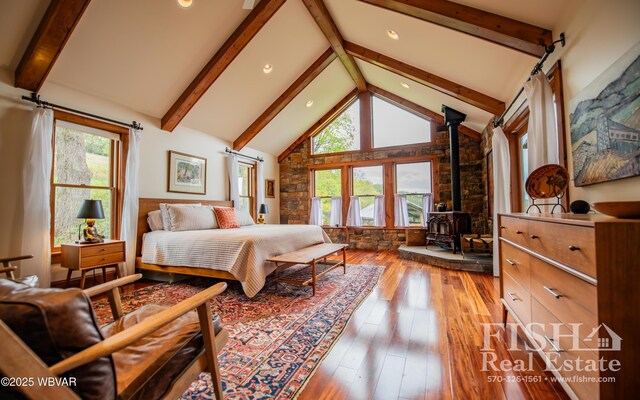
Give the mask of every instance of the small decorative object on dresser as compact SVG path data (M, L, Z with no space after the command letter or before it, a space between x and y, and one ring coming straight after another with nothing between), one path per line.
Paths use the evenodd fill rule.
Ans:
M77 243L61 245L62 267L68 268L66 286L68 287L73 270L77 270L81 271L80 289L84 289L86 276L86 271L92 270L98 268L102 268L103 278L106 282L106 268L111 267L115 267L116 277L120 276L118 264L126 261L125 254L125 241L119 240L104 240L104 242L98 243L89 243L85 244Z
M574 200L570 205L570 211L576 214L585 214L589 213L590 209L590 207L589 203L583 200Z
M640 201L620 201L618 202L597 202L593 204L594 208L598 211L604 214L620 218L640 218Z
M196 194L206 194L206 173L207 159L173 151L169 151L168 182L168 192Z
M275 180L271 179L265 179L265 197L268 198L275 198Z
M82 205L76 217L79 219L85 219L87 226L83 229L82 240L80 236L80 229L82 224L79 225L78 232L78 241L75 243L99 243L104 241L104 236L99 234L95 226L95 219L104 219L104 214L101 200L84 200Z
M540 206L552 206L549 212L553 213L558 205L563 212L567 212L561 202L561 200L564 195L569 183L569 178L568 171L560 165L556 164L548 164L535 169L528 177L525 183L525 188L527 193L531 199L531 203L526 211L528 213L530 209L534 207L541 213L542 211ZM555 202L545 203L536 203L536 200L552 199L555 198Z
M572 398L589 399L612 399L635 398L638 386L640 343L637 339L637 330L640 325L640 291L638 287L640 276L640 221L617 219L600 215L552 214L529 215L525 214L499 215L500 239L500 290L503 306L503 319L506 324L507 313L511 315L533 347L547 363L547 370L564 379L559 381Z

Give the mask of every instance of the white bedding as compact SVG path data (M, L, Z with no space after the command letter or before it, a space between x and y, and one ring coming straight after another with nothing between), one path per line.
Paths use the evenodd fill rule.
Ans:
M163 231L154 231L145 233L143 238L142 263L172 266L209 268L229 272L240 282L246 295L251 298L262 289L267 275L274 271L275 264L264 261L270 257L301 249L316 244L331 241L321 227L313 225L252 225L234 229L217 229L175 232Z

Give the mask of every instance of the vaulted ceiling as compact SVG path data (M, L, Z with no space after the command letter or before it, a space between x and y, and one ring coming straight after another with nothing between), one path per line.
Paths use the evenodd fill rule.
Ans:
M278 156L356 87L364 91L368 84L439 114L443 103L467 114L466 127L480 132L494 114L499 114L525 79L544 48L520 39L549 40L563 10L581 0L456 0L457 5L443 0L260 0L253 11L242 9L243 0L194 0L191 8L183 9L173 0L58 0L0 1L0 67L16 72L16 86L26 87L33 74L23 74L22 60L35 51L28 46L40 23L57 3L76 3L76 16L67 9L65 17L72 34L58 39L60 51L44 80L112 101L161 120L164 128L171 131L178 123L235 143L236 148L247 146ZM518 33L506 33L511 18ZM274 65L271 74L262 73L264 64ZM399 40L388 37L387 30L397 31ZM454 9L454 17L445 14Z

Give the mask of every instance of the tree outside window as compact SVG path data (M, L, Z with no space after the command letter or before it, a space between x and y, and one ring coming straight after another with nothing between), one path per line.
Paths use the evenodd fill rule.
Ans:
M360 150L360 130L359 101L357 100L351 105L318 134L312 138L312 154L322 154L356 150Z

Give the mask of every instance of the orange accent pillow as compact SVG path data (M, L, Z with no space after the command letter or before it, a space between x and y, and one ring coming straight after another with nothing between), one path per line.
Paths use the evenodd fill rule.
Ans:
M234 208L230 207L214 207L214 211L219 225L221 229L239 228L240 226L237 219L236 213Z

